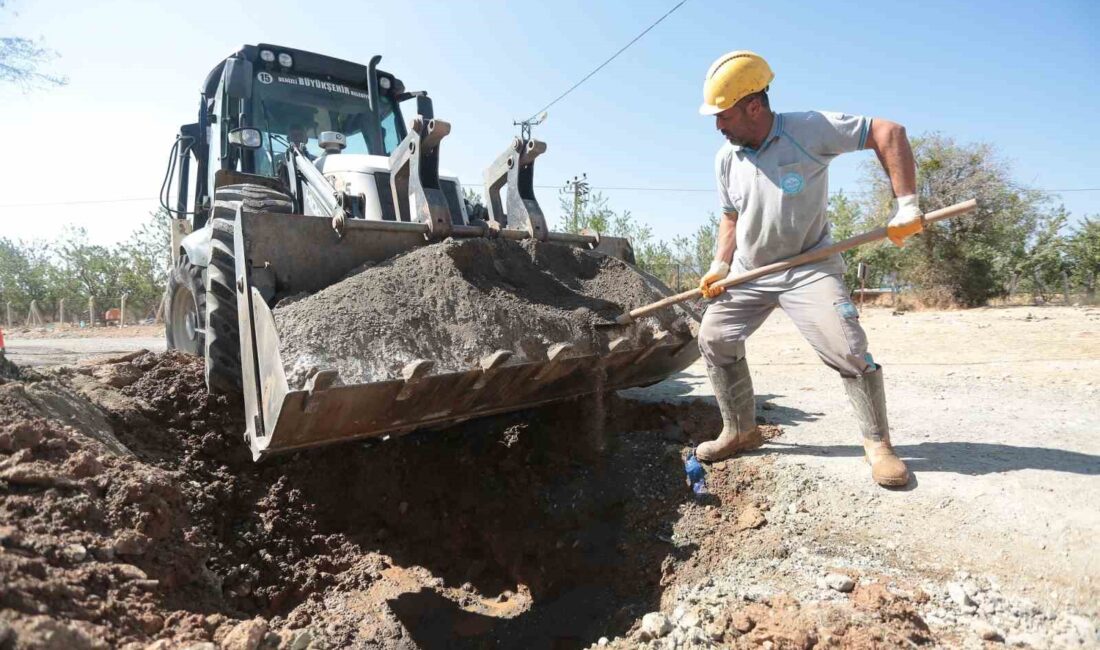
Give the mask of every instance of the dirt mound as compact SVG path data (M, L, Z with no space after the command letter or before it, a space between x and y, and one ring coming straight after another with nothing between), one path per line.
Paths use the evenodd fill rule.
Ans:
M735 545L767 554L783 545L765 522L769 487L759 471L760 459L733 460L710 467L709 494L696 498L686 484L682 462L692 443L708 438L721 424L713 403L652 404L608 396L604 439L597 436L595 403L583 401L466 423L462 426L384 441L311 450L254 465L241 438L240 406L205 393L201 361L174 352L123 357L52 373L33 385L15 381L0 387L0 608L0 647L99 648L174 648L207 641L231 648L584 647L604 635L637 639L642 614L659 609L671 587L706 578ZM780 648L796 642L794 629L820 634L792 610L770 604L770 612L752 610L759 633L739 636L729 625L726 639L770 639ZM896 629L915 624L897 607L897 617L881 624Z
M685 443L672 406L643 407L612 398L607 405L612 433L646 429L601 452L588 433L588 403L511 415L371 445L344 445L253 464L240 437L239 406L205 393L200 361L172 352L62 371L40 385L0 385L0 513L3 549L0 557L0 623L28 644L38 637L64 639L66 647L118 646L127 643L213 641L256 633L272 647L288 647L305 635L321 648L370 643L385 647L414 647L456 637L470 645L540 645L551 638L576 647L611 628L623 630L658 601L663 568L674 551L666 542L679 507L692 498L684 483L681 454ZM39 393L72 394L75 390L97 405L125 454L45 414ZM718 423L714 410L680 411L681 416Z
M625 311L664 297L660 285L617 258L568 246L531 241L517 242L500 239L470 238L424 247L365 270L315 294L292 302L284 301L275 310L283 361L291 388L299 387L318 368L337 368L345 384L397 378L403 365L418 359L434 360L436 371L466 370L495 350L510 350L519 358L541 359L549 345L569 341L581 352L595 352L616 336L645 336L658 328L679 332L692 332L694 318L682 308L666 309L633 328L597 329L596 323L612 321Z
M13 363L7 359L3 351L0 351L0 384L7 380L15 380L20 378L20 369Z

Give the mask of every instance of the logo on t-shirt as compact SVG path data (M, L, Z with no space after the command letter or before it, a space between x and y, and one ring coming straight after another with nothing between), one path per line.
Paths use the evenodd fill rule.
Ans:
M804 180L802 175L797 172L788 172L781 177L780 182L780 186L785 194L797 194L801 192L804 186Z

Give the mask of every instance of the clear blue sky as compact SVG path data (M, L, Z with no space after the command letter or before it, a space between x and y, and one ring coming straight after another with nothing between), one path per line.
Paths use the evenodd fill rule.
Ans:
M536 167L536 184L556 186L584 171L594 187L711 188L713 156L721 141L710 119L697 115L702 77L713 58L731 49L753 49L768 58L777 75L770 94L776 110L838 110L888 118L905 124L912 135L936 130L962 141L994 143L1012 165L1018 182L1040 188L1100 187L1098 108L1100 104L1100 2L827 2L692 0L554 108L536 135L550 147ZM516 131L511 120L527 116L561 93L676 3L672 0L597 2L231 2L45 1L13 0L0 16L0 35L40 37L61 55L49 68L71 78L67 87L24 94L12 87L0 87L1 205L153 197L158 191L168 151L179 124L194 120L198 87L211 66L244 43L272 42L363 62L380 52L384 68L403 78L410 89L428 89L439 116L454 126L442 149L443 165L472 186ZM53 237L66 222L82 222L98 242L122 239L156 204L140 202L0 208L0 237ZM650 192L606 190L614 208L630 210L664 239L693 230L717 207L713 192ZM861 164L874 156L864 151L838 159L832 166L832 188L857 191ZM1062 194L1073 215L1100 213L1100 191ZM539 190L540 200L551 218L559 214L556 190Z

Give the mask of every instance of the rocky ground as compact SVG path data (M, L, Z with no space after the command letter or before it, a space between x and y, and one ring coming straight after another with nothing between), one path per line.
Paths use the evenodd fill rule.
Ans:
M875 313L866 319L876 357L892 371L889 390L916 479L906 492L873 487L846 437L853 423L801 350L781 321L767 325L749 345L769 443L757 453L709 466L706 495L695 496L685 483L683 461L692 446L717 430L718 416L697 369L652 388L627 392L609 400L602 430L590 405L577 402L372 444L342 445L253 464L240 438L239 406L205 395L199 363L175 353L126 355L72 367L30 370L0 385L0 648L91 648L610 647L1087 647L1097 645L1095 518L1095 411L1061 415L1070 404L1087 401L1095 375L1091 312L920 314ZM1014 447L952 463L935 436ZM1036 396L1036 382L1056 382L1063 374L1027 361L1033 355L1077 366L1071 382ZM1014 380L980 381L983 357L1013 369ZM916 360L891 346L915 335L928 344ZM1017 408L991 419L988 392ZM973 409L931 408L945 392ZM951 358L938 347L940 335L961 342Z

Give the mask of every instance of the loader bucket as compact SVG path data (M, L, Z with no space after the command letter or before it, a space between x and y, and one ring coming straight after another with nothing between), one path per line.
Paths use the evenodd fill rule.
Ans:
M599 351L574 354L569 345L551 346L540 359L502 351L487 355L467 369L435 373L430 362L409 364L400 378L366 383L344 383L335 369L316 372L300 390L289 385L271 296L317 292L340 281L367 262L377 263L428 244L426 225L412 222L348 220L341 237L335 233L328 217L238 212L235 233L236 281L247 430L245 435L256 460L271 454L342 441L398 435L418 429L440 427L483 416L512 411L600 392L655 383L688 366L699 356L693 332L661 331L641 342L623 337L612 340ZM618 256L630 256L628 242L603 236L594 249ZM593 247L593 238L551 232L550 241ZM483 236L488 232L484 227L456 225L452 237Z

